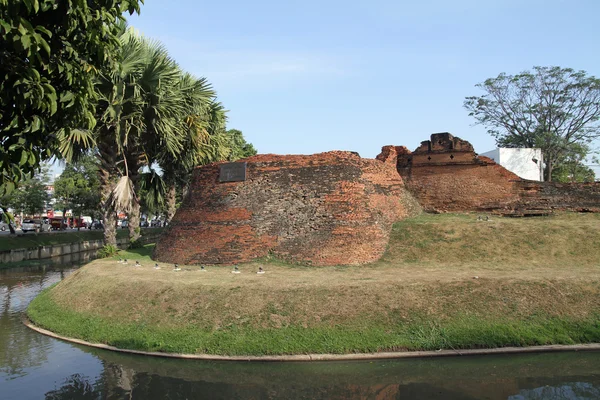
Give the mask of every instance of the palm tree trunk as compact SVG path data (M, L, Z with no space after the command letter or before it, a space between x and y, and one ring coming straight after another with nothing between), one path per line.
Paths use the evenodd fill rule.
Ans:
M136 240L138 240L141 236L140 223L141 218L140 215L140 209L141 209L139 201L135 198L132 203L131 208L128 214L128 223L129 235L130 243Z
M105 245L111 245L117 247L116 232L116 228L117 216L115 212L111 210L107 210L103 210L104 232L104 237Z
M140 181L140 171L143 160L143 154L139 153L134 153L126 159L129 167L129 176L132 182L135 193L132 202L130 210L128 213L128 226L130 243L140 238L141 236L140 222L141 218L141 208L138 196L139 191Z
M116 166L116 153L114 149L110 144L104 143L98 143L98 157L100 164L98 170L101 198L100 204L101 204L104 229L104 237L105 245L112 245L116 247L116 217L114 208L111 199L111 194L113 190L118 172Z
M166 219L167 223L170 223L176 212L176 189L175 184L170 184L168 187L166 195L167 211L167 217Z

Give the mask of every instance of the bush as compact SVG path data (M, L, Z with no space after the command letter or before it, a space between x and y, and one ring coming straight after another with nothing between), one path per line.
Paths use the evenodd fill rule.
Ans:
M142 240L137 239L130 242L128 248L131 249L137 249L145 247L141 241Z
M105 258L117 255L120 250L115 246L111 244L106 244L108 245L103 246L103 248L99 250L97 254L98 258Z

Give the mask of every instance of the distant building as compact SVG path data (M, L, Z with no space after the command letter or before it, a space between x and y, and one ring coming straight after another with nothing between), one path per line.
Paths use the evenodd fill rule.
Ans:
M543 181L543 158L541 149L535 148L497 148L491 151L479 154L480 156L484 156L493 159L496 163L500 165L524 179L538 181Z

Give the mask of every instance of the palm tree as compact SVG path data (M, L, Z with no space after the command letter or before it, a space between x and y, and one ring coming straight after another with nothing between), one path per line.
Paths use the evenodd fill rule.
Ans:
M139 39L129 31L124 30L120 39L122 43L122 56L114 70L102 71L101 78L97 86L99 94L98 119L94 134L97 145L97 155L100 164L99 171L99 176L101 191L101 201L103 213L105 243L116 245L116 207L123 204L127 206L127 200L123 198L131 193L128 167L125 155L125 147L137 116L137 106L139 91L137 81L141 75L147 58L144 47ZM117 190L117 196L112 195ZM114 204L116 199L120 204Z
M208 108L215 94L204 78L198 79L183 72L169 56L165 48L160 44L135 35L130 29L122 34L123 50L122 59L118 69L104 74L99 86L102 113L96 129L96 138L101 166L100 172L105 223L105 238L107 243L116 243L115 216L118 210L128 212L129 219L130 239L134 240L139 237L140 203L136 195L140 185L140 175L143 167L149 167L160 158L170 157L176 161L181 159L188 163L196 157L188 155L190 148L194 154L196 146L207 142L206 117Z
M166 207L167 223L171 220L175 213L178 190L181 195L185 196L194 167L215 161L227 159L230 150L225 135L226 111L222 104L213 99L207 107L199 109L197 113L190 115L186 120L185 152L175 156L171 153L162 149L158 149L154 163L160 167L163 174L159 174L153 169L143 175L142 185L146 203L153 207Z
M195 126L191 125L186 143L189 150L184 156L176 159L166 152L162 152L159 162L163 170L163 175L166 187L165 199L167 207L167 223L173 218L176 210L176 193L177 187L181 187L184 195L187 189L193 168L199 165L205 165L211 162L226 159L229 153L229 149L223 135L225 131L226 111L220 102L213 100L205 110L205 116L195 116L198 120Z

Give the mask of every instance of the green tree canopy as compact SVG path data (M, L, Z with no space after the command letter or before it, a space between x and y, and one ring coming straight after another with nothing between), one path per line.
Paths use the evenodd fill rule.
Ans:
M229 129L226 133L229 140L230 154L227 160L233 161L244 158L252 156L257 154L257 151L254 147L252 143L248 143L245 139L243 135L242 131L235 129Z
M78 216L86 214L94 217L100 215L100 186L98 176L98 162L95 156L89 154L72 163L68 163L62 173L54 182L54 196L56 199L56 208L64 210L69 209L73 210L74 215Z
M509 75L502 73L495 78L491 78L475 86L485 91L484 95L465 98L464 106L478 123L488 128L488 133L495 137L498 145L502 147L537 147L542 150L546 166L545 179L552 180L553 167L567 154L575 152L600 136L600 80L581 71L558 67L534 67L532 71L526 71L516 75Z
M123 12L138 12L143 0L0 0L0 107L0 195L11 192L19 182L34 174L42 161L54 157L70 157L74 147L87 147L92 144L91 137L85 130L94 127L96 98L94 84L98 72L104 65L114 63L120 46L118 35Z
M32 177L22 181L18 188L0 198L0 205L7 208L10 207L17 213L23 213L29 216L33 216L45 214L45 209L51 199L47 191L49 180L49 169L47 165L43 164L39 172Z
M593 182L595 179L595 174L593 170L584 163L592 152L587 145L574 144L570 149L561 156L552 172L552 180L559 182ZM595 158L591 160L597 162Z

